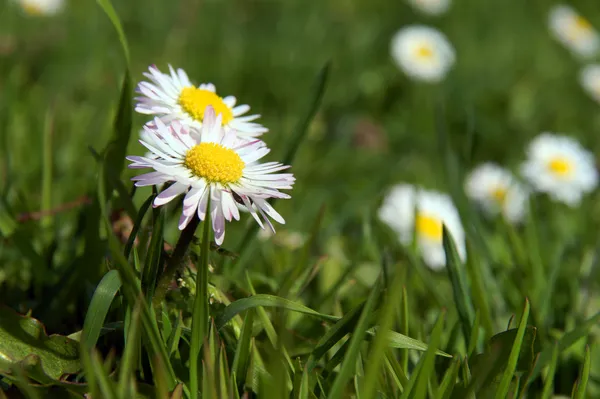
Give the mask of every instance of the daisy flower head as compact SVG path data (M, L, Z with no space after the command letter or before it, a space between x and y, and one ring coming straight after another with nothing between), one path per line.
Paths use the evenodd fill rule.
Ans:
M284 225L284 220L267 201L270 198L288 199L290 195L278 191L284 189L291 189L295 179L291 173L275 173L290 167L276 162L259 163L258 161L270 151L261 140L240 140L234 130L222 128L222 114L217 115L210 105L205 112L204 122L200 130L196 131L181 124L167 126L157 116L153 125L145 127L147 137L139 141L155 156L129 156L130 168L152 168L153 172L143 174L132 178L137 186L149 186L172 182L170 186L158 194L153 203L155 207L164 205L180 195L184 194L182 214L179 221L179 229L183 230L196 215L203 221L209 213L214 233L215 241L219 246L223 242L225 231L225 221L240 220L240 215L236 202L241 203L263 229L267 226L274 232L274 228L268 217Z
M496 216L502 214L505 219L513 224L522 221L527 211L527 201L530 193L527 190L515 177L511 172L493 163L485 163L478 166L470 172L465 181L465 192L469 198L479 204L487 215L492 216Z
M64 0L18 0L19 3L23 11L27 14L31 16L49 16L54 15L61 11L64 6Z
M600 64L591 64L586 66L580 71L579 78L580 83L583 88L588 94L591 97L597 102L600 103Z
M444 34L433 28L420 25L412 25L404 28L397 32L392 39L391 46L391 55L399 67L412 79L422 81L434 83L442 80L446 75L455 62L455 52L453 47Z
M590 192L595 189L598 184L598 173L596 169L594 156L579 144L574 138L546 132L541 134L532 140L527 150L527 159L521 166L522 175L526 178L536 191L549 194L552 199L565 203L572 207L577 206L581 201L583 194Z
M451 199L448 195L434 191L427 190L407 184L401 184L395 186L390 190L378 212L379 219L385 223L397 233L401 244L410 245L415 237L418 249L426 264L433 269L441 269L446 265L446 259L443 244L443 224L446 226L455 241L459 255L464 262L466 257L465 236L459 215Z
M137 102L135 110L140 113L158 116L163 123L167 124L174 120L179 120L182 124L199 130L205 121L207 107L211 106L217 114L221 115L220 120L223 126L235 130L240 138L252 139L268 131L265 127L253 121L258 119L260 115L245 115L251 108L247 105L236 105L237 99L233 96L220 97L216 92L215 86L211 83L205 83L195 86L183 69L174 70L169 64L169 74L163 73L155 66L150 66L149 71L143 75L150 80L139 82L135 91L141 95L135 98Z
M595 56L598 52L600 48L600 37L589 21L569 6L563 4L554 6L550 11L549 16L549 28L554 37L573 53L582 58L589 58Z
M436 16L444 13L448 10L450 6L451 0L408 0L408 3L415 9L420 12L424 14Z

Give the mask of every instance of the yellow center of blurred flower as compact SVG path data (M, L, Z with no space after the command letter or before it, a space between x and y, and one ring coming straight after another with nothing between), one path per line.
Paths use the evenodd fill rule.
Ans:
M222 98L215 93L208 90L201 89L194 87L187 87L182 90L178 100L179 105L196 121L203 121L205 109L209 105L213 107L217 115L221 114L223 126L227 124L233 119L233 114L231 108L224 103Z
M416 213L416 232L420 235L425 237L428 239L441 242L443 238L443 226L442 222L438 219L421 213Z
M575 19L575 25L578 29L583 30L588 30L592 29L592 25L591 24L588 20L581 16L577 16Z
M434 54L432 49L430 46L426 45L421 45L416 48L415 53L418 58L428 59L432 58Z
M507 190L503 187L496 187L491 191L491 195L499 204L503 204L505 201L507 193Z
M37 4L35 4L30 2L26 2L22 4L23 11L24 10L28 15L37 16L42 15L43 13L43 9Z
M564 158L560 157L552 158L548 163L548 167L553 174L559 177L565 177L570 174L573 168L572 163L568 160Z
M239 155L235 151L215 143L201 143L191 148L185 155L184 165L191 171L193 175L206 179L209 183L214 183L229 184L238 182L242 177L245 164Z

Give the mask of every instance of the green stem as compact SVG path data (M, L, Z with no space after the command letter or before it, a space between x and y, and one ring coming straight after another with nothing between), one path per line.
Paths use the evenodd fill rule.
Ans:
M190 355L190 385L191 399L198 399L199 386L198 359L201 347L208 332L209 305L208 300L208 262L210 231L210 218L208 215L203 225L203 234L202 238L200 262L197 269L196 286L196 295L193 308ZM207 209L211 209L209 203Z
M171 257L157 284L153 299L153 306L155 309L160 307L166 295L167 290L173 279L176 273L180 268L188 248L194 237L195 232L199 223L199 219L195 216L182 232Z

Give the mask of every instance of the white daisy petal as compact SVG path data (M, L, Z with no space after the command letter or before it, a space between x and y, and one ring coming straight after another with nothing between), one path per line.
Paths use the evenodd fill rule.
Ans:
M579 205L583 195L592 191L597 187L599 178L593 154L588 151L572 138L552 133L545 132L536 137L528 146L527 159L521 166L521 172L523 176L532 186L535 191L546 193L552 198L571 206Z
M19 3L22 9L27 15L32 17L47 16L51 16L56 14L60 12L64 7L64 0L18 0Z
M403 28L394 35L391 44L391 54L398 67L403 70L406 75L415 80L423 81L433 83L443 80L455 62L455 52L453 47L444 34L433 28L426 26L418 25L414 25Z
M446 226L455 241L459 255L464 262L466 257L465 236L458 212L454 206L452 201L448 195L433 191L429 191L406 184L400 184L392 188L386 197L378 213L379 218L398 234L400 242L405 245L410 245L413 239L413 233L416 233L417 246L426 264L433 269L439 269L445 267L445 253L443 247L442 228Z
M431 15L435 16L443 14L449 9L451 1L449 0L408 0L408 3L415 9L420 12L424 14Z
M169 202L187 190L188 186L187 185L176 182L168 188L160 193L158 195L152 204L156 207L163 205Z
M548 19L549 28L555 39L561 43L574 54L583 59L587 59L592 58L598 54L600 49L600 36L588 20L579 14L571 7L564 4L554 6L550 11Z

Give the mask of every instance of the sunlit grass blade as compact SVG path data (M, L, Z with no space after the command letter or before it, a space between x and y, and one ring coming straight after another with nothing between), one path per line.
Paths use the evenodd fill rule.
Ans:
M465 269L456 249L456 244L445 225L443 228L443 244L446 257L446 268L452 285L454 301L461 321L466 344L472 340L470 336L473 323L473 306L470 298Z
M105 320L114 298L122 284L117 270L112 270L106 273L96 288L86 314L82 332L82 340L89 350L95 346L100 335L101 328L103 327Z
M330 399L334 399L343 397L347 384L354 372L356 365L356 361L363 341L377 305L378 300L382 283L380 277L373 287L365 304L355 328L349 341L349 345L348 350L345 355L339 371L332 385L327 397Z
M517 332L510 354L508 363L502 377L495 396L496 399L504 399L509 391L510 385L513 379L519 357L521 351L521 347L527 326L527 322L528 320L530 307L528 298L526 299L523 313L520 320Z

